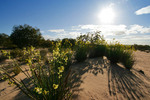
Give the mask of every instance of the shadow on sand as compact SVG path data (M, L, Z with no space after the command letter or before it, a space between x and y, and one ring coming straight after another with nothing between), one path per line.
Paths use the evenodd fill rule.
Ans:
M78 93L84 89L79 87L83 82L84 78L86 78L86 75L85 77L81 77L86 73L91 73L95 75L102 74L106 73L108 77L108 89L110 96L117 100L120 99L130 99L134 100L139 99L139 100L145 98L145 97L150 95L150 84L147 83L150 82L150 79L148 78L143 74L134 69L130 71L116 64L110 64L108 60L103 58L97 58L93 59L89 59L82 63L79 63L72 66L73 71L72 69L71 86L72 92L76 94L73 94L73 99L77 99L78 97ZM149 96L148 98L150 98ZM105 70L107 71L104 71Z
M107 74L108 78L108 91L111 97L112 97L117 100L118 99L129 99L134 100L138 99L140 100L149 95L150 95L150 84L147 83L150 83L150 79L145 76L145 75L140 73L136 70L134 69L130 71L125 69L122 67L118 65L110 64L108 60L105 58L95 58L93 59L89 59L84 62L80 63L73 64L71 67L72 71L70 77L70 89L71 89L73 94L72 97L73 99L77 99L78 98L78 94L79 92L85 90L82 88L80 88L80 86L83 82L84 78L86 78L86 76L84 77L82 76L86 73L91 73L96 76L99 74L104 75L102 74ZM17 100L31 100L21 92L20 92L12 99ZM28 79L24 79L25 82L28 82ZM149 96L148 98L150 98Z
M86 73L91 73L96 76L100 73L100 74L104 74L104 69L108 68L107 67L107 65L106 67L104 63L107 61L105 61L106 59L99 58L96 58L92 59L88 59L84 62L80 63L77 63L71 66L72 72L70 82L70 87L72 91L73 95L72 96L73 99L77 99L78 97L78 93L84 89L79 86L83 83L83 81L86 77L87 76L83 77L83 75Z
M146 76L141 74L135 70L130 71L123 68L117 65L114 65L110 64L110 66L108 68L108 83L109 93L110 95L115 97L116 100L125 98L130 100L130 99L134 100L141 99L148 95L150 95L150 85L149 85L145 82L144 81L145 78L148 82L149 80ZM120 94L122 95L117 95Z

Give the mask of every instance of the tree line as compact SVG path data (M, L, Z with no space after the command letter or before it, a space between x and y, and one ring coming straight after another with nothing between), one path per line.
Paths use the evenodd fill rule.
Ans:
M23 25L16 25L14 26L11 34L10 35L10 36L5 33L0 33L0 48L21 48L31 46L38 47L42 47L44 48L49 47L56 43L59 39L57 40L51 40L47 39L49 40L44 39L44 38L41 33L39 28L35 28L29 25L25 24ZM73 39L64 38L63 40L62 38L62 44L64 47L69 45L75 45L75 41L77 40ZM70 41L68 42L66 44L66 41Z

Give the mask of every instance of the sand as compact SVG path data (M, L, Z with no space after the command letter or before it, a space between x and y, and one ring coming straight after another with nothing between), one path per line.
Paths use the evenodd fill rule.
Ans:
M114 65L110 64L106 57L100 58L88 59L84 62L80 63L76 63L71 66L72 72L70 76L71 83L69 84L73 94L72 97L73 100L124 100L133 99L146 100L150 100L150 53L142 52L137 50L134 54L136 62L135 63L132 70L130 71L126 70L121 64L118 64ZM7 83L6 81L0 81L0 100L31 100L25 96L22 92L15 87L10 87ZM24 78L24 76L21 72L20 74L15 77L21 78ZM143 70L144 74L138 71Z

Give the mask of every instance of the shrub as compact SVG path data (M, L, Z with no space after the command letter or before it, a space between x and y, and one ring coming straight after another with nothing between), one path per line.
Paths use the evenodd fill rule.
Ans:
M106 47L105 45L94 45L90 47L89 50L89 57L92 58L97 57L101 57L105 55L105 51Z
M133 44L135 45L131 45L137 50L146 51L144 50L149 51L150 51L150 45L141 45Z
M40 53L37 49L36 51L35 49L32 45L31 47L27 47L27 48L24 47L22 51L23 55L24 56L22 56L17 60L22 62L25 63L26 63L28 58L33 57L39 57L40 56L41 58ZM33 61L36 61L36 59L33 59Z
M73 48L75 45L76 40L74 39L73 39L69 38L71 39L65 38L63 40L62 38L62 43L61 43L63 48Z
M123 53L121 60L121 62L125 67L125 68L130 70L132 67L135 61L133 57L132 51L130 50L125 50Z
M23 53L21 49L16 48L16 49L10 51L10 56L14 58L23 56Z
M1 62L7 59L7 57L3 55L0 55L0 62Z
M66 66L69 60L68 56L67 54L71 52L69 50L63 51L62 51L60 47L60 43L58 43L55 50L53 50L53 58L49 58L49 62L46 66L43 62L40 56L40 52L35 51L33 47L30 51L26 51L27 54L31 54L29 57L28 55L27 64L29 66L30 72L26 71L22 71L24 70L20 67L22 74L23 72L30 81L26 85L25 83L22 79L18 80L10 75L6 73L6 72L3 68L3 70L9 78L10 80L9 84L14 84L20 89L28 96L32 99L37 100L65 100L69 99L71 95L70 94L68 86L68 79L70 72L70 70L66 70L65 66ZM36 59L39 62L35 63L32 61ZM28 86L32 86L33 87L28 87Z
M41 59L44 59L46 56L48 52L47 50L40 50L40 53Z
M79 47L76 49L75 58L78 62L84 62L82 61L86 60L87 56L87 52L86 47Z
M119 42L115 42L115 44L113 44L107 45L106 55L108 59L109 59L111 63L117 63L121 62L125 67L125 68L130 70L132 67L134 63L133 52L134 48L132 48L128 46L128 47L118 43Z
M1 62L9 58L10 58L10 52L9 51L1 50L0 54L1 52L0 57L0 62Z
M114 44L116 45L109 45L107 48L107 50L106 54L107 58L112 62L110 63L118 63L120 61L121 57L123 54L123 46L119 44Z
M16 75L18 75L21 71L19 63L16 61L14 61L12 65L13 69L12 72Z

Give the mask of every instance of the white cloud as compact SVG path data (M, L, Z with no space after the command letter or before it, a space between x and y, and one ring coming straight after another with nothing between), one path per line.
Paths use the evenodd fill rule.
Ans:
M64 29L56 29L54 30L48 30L49 32L53 32L58 33L65 32Z
M146 27L139 25L138 25L134 24L136 25L132 25L131 24L130 29L128 29L126 33L129 34L135 34L142 33L142 34L146 33L150 33L150 27Z
M80 33L85 34L86 34L86 32L102 31L101 32L101 34L104 35L104 38L109 41L109 40L113 41L111 40L114 38L118 41L119 41L124 44L135 44L133 43L142 44L150 44L150 27L145 27L141 25L136 25L138 24L128 26L121 24L123 25L100 25L86 24L88 25L83 25L73 26L69 29L66 30L68 31L64 31L64 29L52 30L48 30L51 32L55 32L55 34L48 33L50 34L48 35L44 35L44 38L47 39L52 39L54 40L58 38L60 39L67 38L77 38L75 37L80 36Z
M82 32L69 32L69 34L70 36L76 38L74 37L80 36L80 33Z
M67 38L76 38L78 35L79 37L81 32L64 32L66 33L57 34L57 35L60 39Z
M53 40L57 38L55 36L47 35L43 35L43 37L47 40L48 39Z
M101 31L102 34L107 35L120 35L125 34L126 28L128 26L124 25L79 25L78 28L78 30L89 30L90 32L93 31L91 32L96 31Z
M143 45L148 44L149 46L150 42L150 35L128 35L126 36L125 36L121 38L117 39L117 41L119 41L124 44L145 44Z
M136 15L149 14L150 12L150 6L146 6L148 7L144 7L140 9L135 12Z
M140 25L136 25L135 23L135 25L131 25L128 27L125 25L94 25L90 24L92 25L79 25L78 28L76 26L76 29L81 30L79 31L83 30L87 30L91 32L96 31L101 31L102 34L107 35L120 35L129 34L127 35L132 34L139 34L150 33L150 27L145 27Z

